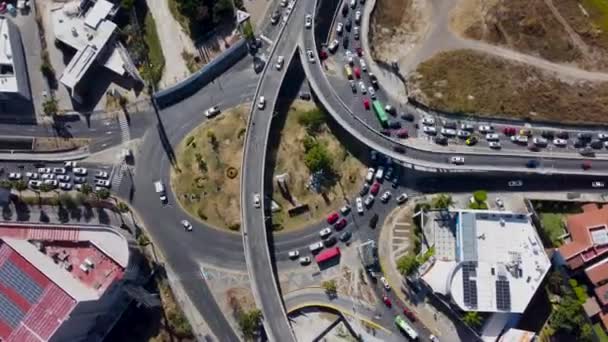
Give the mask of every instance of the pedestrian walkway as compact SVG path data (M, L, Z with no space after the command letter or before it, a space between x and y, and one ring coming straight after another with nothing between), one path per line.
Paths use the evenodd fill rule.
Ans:
M122 153L118 155L118 166L115 170L114 175L112 179L112 188L119 189L123 178L125 173L129 167L126 162L125 157ZM121 132L121 141L123 145L131 140L130 127L126 115L123 111L118 114L118 119Z

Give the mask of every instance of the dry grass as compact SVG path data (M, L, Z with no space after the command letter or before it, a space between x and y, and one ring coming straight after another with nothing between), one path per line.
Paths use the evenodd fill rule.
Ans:
M55 138L50 138L38 137L34 139L33 146L33 151L43 152L63 150L72 149L88 145L91 141L89 139L71 138L73 139Z
M194 129L179 145L176 150L178 164L181 172L173 171L171 177L173 189L182 206L192 215L206 221L216 227L237 229L240 220L239 173L232 179L226 176L227 170L232 167L241 172L242 151L245 134L247 106L243 105L226 112ZM217 141L216 149L212 144L208 132L213 132ZM202 162L197 162L197 156Z
M501 117L573 123L608 123L608 84L586 82L570 84L549 76L534 68L467 50L459 50L439 54L418 66L417 72L410 76L409 88L410 95L434 108L452 112L477 113L481 116L494 117Z
M308 190L306 186L310 174L304 163L304 153L303 141L307 133L305 127L298 123L298 114L314 108L312 104L308 102L296 101L288 112L285 124L281 132L280 143L275 148L277 161L272 177L285 173L289 174L288 186L290 193L298 204L308 204L310 212L290 218L286 211L293 206L282 196L278 186L274 185L273 199L281 206L282 210L273 214L273 221L282 224L284 228L298 228L320 220L331 211L337 209L344 204L344 198L353 194L360 185L364 176L365 168L359 160L350 155L332 133L326 125L315 138L325 144L333 158L334 167L337 174L335 184L329 188L322 194L317 194Z
M599 48L605 52L608 51L608 3L602 0L585 0L581 1L565 0L553 0L554 5L558 8L559 11L569 24L579 35L586 43L593 47Z

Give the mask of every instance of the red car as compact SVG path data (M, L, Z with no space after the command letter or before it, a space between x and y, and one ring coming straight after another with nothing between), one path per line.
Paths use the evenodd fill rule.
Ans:
M354 67L353 71L356 78L359 79L361 76L361 72L359 68L358 67Z
M584 161L582 164L582 168L583 170L587 170L591 168L591 162L589 161Z
M403 128L396 131L396 136L400 138L407 138L408 136L408 130L404 128Z
M370 189L370 193L375 196L376 195L378 194L380 187L380 183L376 182L374 182L371 187Z
M365 98L363 100L363 104L365 109L368 110L370 109L370 103L369 99Z
M504 128L503 129L503 134L508 136L512 136L517 134L517 132L516 128L512 127L506 127Z
M319 56L321 60L325 60L328 56L326 51L325 50L321 50L319 53Z
M383 296L382 298L385 305L390 308L392 307L392 303L390 299L389 300L388 296L384 295Z
M404 315L408 318L413 322L417 321L416 320L416 317L414 313L407 308L405 307L404 306L403 311Z
M345 218L341 218L334 226L334 227L336 230L340 230L347 226L347 220Z
M360 57L363 55L363 52L361 47L357 47L356 50L357 55Z
M327 221L329 224L333 224L338 221L339 217L339 214L337 212L333 212L327 217Z

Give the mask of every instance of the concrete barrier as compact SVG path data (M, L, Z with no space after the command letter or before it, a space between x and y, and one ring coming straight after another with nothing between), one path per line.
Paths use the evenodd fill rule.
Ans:
M161 109L172 105L190 96L218 77L246 55L248 51L247 43L245 39L240 39L239 41L223 52L199 70L186 79L175 85L157 92L153 96L154 101Z

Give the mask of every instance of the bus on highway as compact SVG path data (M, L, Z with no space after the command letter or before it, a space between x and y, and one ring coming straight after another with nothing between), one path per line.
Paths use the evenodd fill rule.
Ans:
M400 315L396 315L394 321L398 328L412 340L414 341L418 340L418 333L414 330L412 326L410 326Z
M383 127L387 127L388 125L388 118L382 104L378 100L374 100L373 103L373 108L376 115L382 126Z
M351 80L353 79L353 73L352 69L349 65L345 65L345 72L348 79Z

